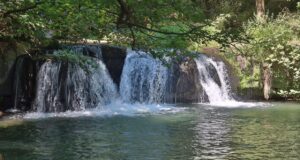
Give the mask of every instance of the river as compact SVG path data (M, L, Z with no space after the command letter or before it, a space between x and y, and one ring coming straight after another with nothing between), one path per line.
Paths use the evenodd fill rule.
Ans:
M178 159L292 159L300 159L300 105L295 103L247 103L232 107L225 106L217 106L202 104L151 105L131 105L117 104L111 105L106 108L96 109L88 111L57 113L48 114L44 113L28 113L24 115L15 115L0 121L0 153L6 160L14 160L55 159L59 160L70 159L78 160L89 159Z

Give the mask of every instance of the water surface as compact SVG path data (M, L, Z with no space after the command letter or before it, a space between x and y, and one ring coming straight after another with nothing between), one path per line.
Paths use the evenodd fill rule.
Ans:
M253 107L237 107L232 108L225 105L221 107L199 104L179 105L172 107L150 108L145 107L142 111L136 111L123 109L103 114L90 112L35 116L35 114L28 114L23 118L11 118L10 120L0 121L0 153L6 159L11 160L58 159L56 160L73 159L79 160L90 159L179 159L294 159L300 159L300 105L291 103L273 103L272 105Z

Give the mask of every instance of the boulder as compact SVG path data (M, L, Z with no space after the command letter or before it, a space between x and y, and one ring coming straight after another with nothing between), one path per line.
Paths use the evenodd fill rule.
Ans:
M190 58L186 58L186 59L172 65L172 75L171 79L173 79L168 83L173 87L170 87L169 92L168 102L183 103L207 102L208 102L208 98L200 83L199 82L199 73L197 69L197 66L194 60Z

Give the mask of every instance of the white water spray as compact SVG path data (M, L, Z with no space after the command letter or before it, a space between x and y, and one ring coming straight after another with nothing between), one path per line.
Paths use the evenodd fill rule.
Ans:
M144 52L127 51L129 52L126 58L121 78L120 89L120 94L123 101L129 103L133 103L137 102L142 103L162 103L164 99L166 92L166 86L168 75L168 68L162 64L162 62L152 57L148 54Z
M83 110L87 108L93 108L99 105L104 105L109 103L113 100L117 98L117 91L116 87L107 71L106 67L101 60L95 60L97 64L97 68L93 68L90 66L88 66L88 72L81 68L78 64L74 64L61 62L55 62L49 61L44 63L41 67L38 74L37 81L37 93L35 101L33 106L35 111L42 112L59 112L69 110Z
M214 61L213 59L203 55L202 55L195 59L199 73L200 82L208 97L209 101L211 104L215 104L224 102L235 101L233 97L231 95L231 90L229 82L227 78L228 77L226 68L224 63L220 61Z

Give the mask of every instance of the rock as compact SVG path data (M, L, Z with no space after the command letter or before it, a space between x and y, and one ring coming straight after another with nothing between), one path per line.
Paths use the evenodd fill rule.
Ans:
M46 60L33 60L30 56L26 55L22 55L17 58L14 68L14 72L12 77L13 87L12 91L13 99L11 100L12 106L17 108L22 111L35 110L33 105L35 97L36 91L36 80L39 68ZM81 52L85 55L96 58L103 59L103 61L106 65L109 72L114 82L119 85L123 67L126 56L126 50L122 48L106 46L94 45L77 45L75 46L70 46L70 48L76 51ZM58 94L60 95L58 99L62 106L59 111L74 110L73 106L69 104L70 99L66 98L68 97L67 91L73 89L71 84L67 84L67 80L71 78L68 71L76 66L70 64L66 62L62 62L61 61L62 65L58 72L59 72L59 81ZM83 84L88 92L88 84ZM93 98L88 98L92 104ZM50 111L45 112L52 112L52 110L48 110ZM91 94L86 96L92 96Z
M121 78L121 76L125 60L126 56L126 49L124 48L113 47L104 45L103 47L102 45L102 52L103 62L105 63L108 70L114 82L119 86Z
M37 69L38 66L36 62L28 55L23 55L18 57L16 61L15 68L13 91L13 95L14 95L13 99L14 107L15 107L23 111L27 111L31 109L31 105L33 101L35 96L35 92L36 88L35 89Z
M219 86L221 86L221 83L220 78L215 67L211 64L208 64L207 68L209 73L212 78L218 85Z
M13 108L13 100L11 95L7 96L2 96L2 100L0 102L0 109L1 111L5 111L9 109Z
M12 119L6 118L0 121L0 128L6 128L14 126L22 125L24 121L20 119ZM0 154L1 156L1 152ZM2 157L3 159L3 156ZM0 159L1 160L1 157Z
M12 95L12 86L13 86L12 82L14 71L14 65L15 61L19 55L22 55L27 52L26 51L27 49L26 44L23 44L11 41L12 42L2 42L0 41L0 87L0 96L5 96Z
M180 62L172 66L173 74L173 80L171 83L173 89L169 91L171 96L169 99L173 99L173 102L180 103L186 103L203 102L207 102L208 98L201 85L199 82L199 73L197 69L197 66L194 60L190 58L187 58L187 59Z
M100 59L101 57L101 46L95 45L88 45L86 46L82 46L83 48L82 52L84 53L82 54L90 57L92 57Z

